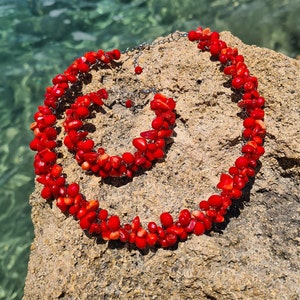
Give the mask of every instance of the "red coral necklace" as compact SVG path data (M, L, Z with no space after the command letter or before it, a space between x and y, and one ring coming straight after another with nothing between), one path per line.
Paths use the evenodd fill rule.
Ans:
M218 33L200 27L186 35L191 42L196 42L199 49L203 51L209 51L213 57L218 59L222 65L224 74L231 76L231 87L243 95L237 105L245 111L247 117L243 119L243 136L245 140L240 155L226 173L221 174L217 187L220 192L199 203L198 209L194 210L182 209L176 219L168 212L162 212L160 216L161 225L150 221L145 229L137 216L128 224L122 224L118 215L109 215L108 210L100 208L98 200L88 200L81 192L78 183L68 183L63 173L63 168L57 161L57 148L60 144L57 138L59 131L57 124L57 116L64 116L63 127L65 131L64 144L84 170L91 172L103 178L126 176L130 178L139 170L149 169L154 162L164 157L166 140L171 137L176 119L175 101L157 92L150 103L150 109L156 114L151 124L151 129L141 132L139 137L134 138L132 143L136 150L132 153L128 151L119 156L107 154L104 148L95 149L93 140L88 137L88 132L85 128L85 122L95 110L103 105L109 94L105 89L83 95L77 90L81 83L81 78L96 66L102 68L112 65L121 57L120 50L90 52L75 60L64 72L52 78L53 86L47 88L43 105L38 107L31 128L35 134L29 148L37 152L34 159L34 167L37 181L43 185L41 196L47 200L56 200L56 204L63 213L73 215L79 222L80 227L91 235L107 240L117 240L132 244L141 249L148 247L160 246L164 248L172 247L179 241L185 241L190 234L200 235L210 230L213 224L224 222L226 214L233 201L240 198L249 178L255 176L257 163L264 150L263 144L266 131L264 123L264 99L257 90L258 82L256 77L251 76L242 56L236 48L230 48L220 37ZM139 74L144 70L139 66L135 66L135 73ZM125 106L130 107L133 103L126 101Z

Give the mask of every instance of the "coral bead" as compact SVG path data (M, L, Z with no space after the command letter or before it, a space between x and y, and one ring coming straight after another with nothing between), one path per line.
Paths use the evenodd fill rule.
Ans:
M232 190L233 186L233 180L231 176L227 174L221 174L220 181L217 185L217 188L224 190Z
M192 31L194 30L188 32L188 39L191 41L195 41L199 39L199 35L195 32L197 31Z
M232 80L231 84L233 88L237 89L241 89L243 86L244 82L243 78L239 77L234 77Z
M120 241L124 243L129 241L129 239L130 235L129 235L128 231L123 228L120 228L119 231L119 237Z
M130 99L125 102L125 106L128 108L131 108L133 105L132 99L131 101Z
M181 211L179 215L179 221L182 226L187 226L189 223L191 219L191 214L189 210L185 209Z
M222 206L223 203L222 198L220 195L213 195L209 197L208 200L208 204L212 207L218 208Z
M80 118L84 118L88 116L89 116L90 112L89 112L88 108L84 107L79 107L76 109L76 113Z
M218 43L216 42L217 43L213 43L210 47L210 52L212 56L214 56L218 55L221 51L221 49Z
M52 197L52 192L50 187L46 186L42 189L41 194L41 195L44 199L48 199Z
M152 122L152 128L156 130L161 129L164 123L164 118L160 116L158 117L156 117Z
M235 165L236 167L240 169L243 169L247 167L249 163L249 159L243 156L240 156L237 160L236 158Z
M103 221L105 221L107 219L108 215L108 211L105 209L101 209L98 214L99 219Z
M109 228L113 231L115 231L119 230L120 226L120 220L118 216L114 215L112 216L108 219L108 220L107 224Z
M134 155L129 152L126 152L122 154L122 158L124 162L128 165L130 165L134 163L135 159Z
M255 125L255 119L253 118L247 117L249 118L246 118L243 122L243 126L246 128L253 128Z
M90 139L89 139L82 141L78 142L77 146L78 148L79 149L85 152L91 152L94 146L94 141Z
M155 246L158 240L158 238L157 234L153 233L149 233L146 238L146 240L147 244L151 247Z
M148 225L148 229L150 233L156 233L157 231L157 224L154 222L149 222Z
M141 237L136 236L135 239L135 244L137 248L141 249L145 249L147 247L147 243L146 239L147 238Z
M134 147L138 149L139 151L144 152L147 150L147 142L145 138L137 138L133 139L132 143Z
M171 226L173 223L173 218L170 213L166 212L164 212L160 215L160 219L162 226L167 227Z
M136 66L134 70L135 72L135 74L141 74L143 72L143 68L140 66Z
M72 183L68 186L67 191L67 195L68 193L69 197L74 197L78 195L79 193L79 189L80 191L79 185L76 183Z
M201 235L205 232L205 228L203 223L201 222L197 222L195 226L193 232L194 230L195 235Z

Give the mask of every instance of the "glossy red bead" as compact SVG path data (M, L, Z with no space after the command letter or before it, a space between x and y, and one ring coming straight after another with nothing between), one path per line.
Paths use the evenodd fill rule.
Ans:
M164 212L160 215L160 219L162 226L167 227L171 226L173 223L173 218L170 213L166 212Z
M134 138L132 142L133 146L139 150L139 151L144 152L147 150L147 140L144 138Z
M110 230L115 231L119 230L120 226L120 218L118 216L114 215L112 216L108 219L108 220L107 224Z
M143 72L143 68L140 66L136 66L134 70L135 72L135 74L141 74Z
M67 194L71 197L74 197L78 195L79 193L80 188L78 184L76 183L72 183L68 186L67 190Z

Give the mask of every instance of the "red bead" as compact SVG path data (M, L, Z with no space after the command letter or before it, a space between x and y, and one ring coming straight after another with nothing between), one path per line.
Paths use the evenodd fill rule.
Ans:
M84 217L85 218L80 219L80 220L79 224L82 229L84 230L88 230L90 228L91 224L91 223L88 219Z
M46 186L42 189L41 194L41 195L44 199L48 199L52 197L52 192L50 187Z
M75 216L78 212L80 210L80 206L78 205L74 205L70 207L69 210L70 215L71 215Z
M96 57L97 53L95 52L88 52L84 54L84 56L89 63L94 64L96 61Z
M191 218L190 222L189 223L185 228L184 226L184 230L188 233L194 232L193 231L197 223L197 220L195 218Z
M83 207L84 208L79 208L81 209L77 212L76 217L76 218L80 220L81 219L85 217L87 213L87 210Z
M61 174L63 170L63 168L59 165L55 164L55 166L54 164L51 170L51 174L54 178L58 178Z
M53 163L55 162L57 157L55 152L48 151L43 157L43 161L46 163Z
M231 176L227 174L221 174L220 181L217 185L217 188L224 190L230 190L228 191L232 190L233 186L233 180Z
M160 159L163 158L165 154L163 150L159 148L153 152L153 154L156 159Z
M64 199L63 197L58 197L57 202L56 200L56 205L62 212L66 212L68 210L68 206L65 204Z
M216 56L217 55L221 52L221 48L217 42L213 43L210 47L210 52L212 56Z
M139 151L144 152L147 150L147 142L145 138L137 138L133 139L132 143L134 147L136 147Z
M255 119L253 118L247 117L249 118L246 118L243 122L243 126L246 128L253 128L255 125Z
M175 245L177 241L177 235L173 233L169 233L171 234L167 234L165 239L166 239L167 243L168 244L164 246L166 247L171 247Z
M115 60L119 60L121 56L121 54L120 50L116 49L115 49L111 51L113 55L113 59Z
M144 139L155 140L157 137L157 131L155 130L147 130L149 131L145 131L140 133L141 137L146 138Z
M220 195L213 195L209 197L208 200L208 204L212 207L216 208L220 208L221 207L223 203L222 198Z
M232 80L231 84L233 88L237 89L241 89L243 87L244 81L242 77L237 77L239 76L235 77Z
M133 154L129 152L126 152L122 154L122 158L124 162L128 165L130 165L134 163L135 159L135 158Z
M124 243L129 241L129 237L130 237L129 233L126 229L122 228L120 228L119 231L119 237L120 241Z
M69 197L74 197L78 195L79 193L80 188L78 184L76 183L72 183L68 186L67 191L67 195L68 193Z
M239 199L242 195L242 193L240 189L234 188L231 192L231 198L235 199Z
M244 178L243 177L235 176L233 178L234 184L234 188L240 190L244 188L246 184L246 182Z
M191 219L191 212L190 214L189 210L185 209L181 211L179 215L179 221L182 226L187 226L189 223Z
M140 227L137 231L136 235L137 237L141 237L145 238L147 236L147 232L144 228Z
M249 159L243 156L240 156L237 160L236 158L235 165L236 167L240 169L243 169L247 167L249 163Z
M200 202L199 205L200 209L205 211L209 209L209 203L205 200L204 200Z
M88 153L83 153L83 159L89 163L92 163L96 162L99 156L99 154L95 152L86 152Z
M157 231L157 224L154 222L149 222L148 225L148 229L150 233L156 233Z
M147 233L146 242L150 247L151 247L155 246L158 240L158 238L157 234L153 233L149 233L148 235Z
M236 67L235 65L231 65L226 67L225 67L223 71L225 73L223 74L234 76L236 73Z
M250 117L254 118L255 119L263 119L264 117L264 113L263 109L262 109L258 107L256 108L254 108L250 115Z
M118 216L114 215L112 216L111 216L108 220L107 224L110 230L115 231L119 230L120 226L120 220Z
M99 219L103 221L105 221L107 219L108 215L108 211L104 209L101 209L98 214Z
M43 118L43 119L45 126L51 126L55 124L56 122L56 116L51 114L49 115L45 115Z
M128 108L130 108L134 105L133 104L132 100L128 100L125 102L125 106Z
M86 63L79 63L78 66L78 70L82 72L86 73L88 72L90 68L88 64Z
M117 169L121 166L122 160L122 158L118 156L112 156L109 158L109 162L111 166L113 169Z
M156 117L152 122L152 124L151 124L153 129L157 130L161 129L164 123L164 118L160 116Z
M90 112L89 112L88 108L84 107L79 107L76 109L76 113L79 117L80 118L84 118L88 116L89 116Z
M101 97L96 93L90 93L89 96L92 102L97 105L100 106L102 106L104 103Z
M131 225L132 227L132 231L137 232L137 231L140 227L140 219L137 215L133 220Z
M143 72L143 68L140 66L136 66L134 71L135 71L136 74L141 74Z
M96 223L92 223L90 226L89 230L89 234L95 234L99 235L101 233L101 229L100 224Z
M109 236L109 240L118 240L120 237L120 231L118 230L116 231L110 232Z
M161 149L165 147L165 143L164 139L160 138L161 139L157 139L155 143L157 147Z
M91 200L87 203L86 208L86 210L89 211L97 211L99 207L99 201L97 200Z
M194 230L195 235L201 235L205 232L205 228L203 223L201 222L197 222L195 226L193 232Z
M63 74L59 74L55 76L52 80L53 84L58 84L63 82L67 82L68 80L67 76Z
M90 139L89 139L82 141L78 142L77 146L78 148L79 149L85 152L91 152L92 148L93 150L94 145L94 141Z
M189 31L188 34L188 39L191 41L195 41L199 39L199 36L198 35L195 31L191 30L193 31Z
M160 215L160 219L162 226L167 227L171 226L173 223L173 218L170 213L166 212L164 212Z
M147 243L146 238L143 237L143 238L136 236L135 239L135 244L137 248L141 249L145 249L147 247Z

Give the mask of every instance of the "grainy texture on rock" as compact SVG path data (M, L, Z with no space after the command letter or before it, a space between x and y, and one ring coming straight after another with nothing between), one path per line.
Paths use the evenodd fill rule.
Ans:
M73 218L64 216L57 208L46 203L40 196L41 185L37 185L30 201L36 236L32 245L25 288L24 299L261 299L299 299L300 291L299 257L300 137L300 62L270 50L246 45L228 32L223 32L220 37L244 55L251 74L259 78L259 92L266 98L266 123L268 132L265 143L266 153L261 160L262 165L244 202L232 210L230 221L222 233L216 231L200 237L193 236L173 250L154 249L141 251L114 243L100 243L86 235ZM232 91L228 86L228 79L220 70L220 63L210 60L210 54L199 52L196 46L183 37L174 39L170 38L160 38L151 46L143 50L140 56L135 52L126 53L116 68L93 72L91 83L84 87L85 92L99 89L104 86L109 91L112 108L105 107L106 114L99 112L91 121L98 130L91 135L112 154L119 154L126 150L131 150L131 140L150 127L153 116L147 105L153 94L143 94L142 90L155 89L176 100L178 117L175 129L175 135L164 160L129 182L115 180L102 182L97 177L84 174L71 155L62 147L62 160L69 182L78 181L88 199L100 199L102 207L121 216L124 222L129 222L139 214L143 224L151 220L157 221L161 211L170 211L176 216L181 208L196 209L199 201L214 193L220 174L227 171L239 154L241 147L242 120L238 114L240 111L232 98ZM129 98L142 107L133 112L117 103ZM136 58L145 71L140 75L134 75L133 63Z

